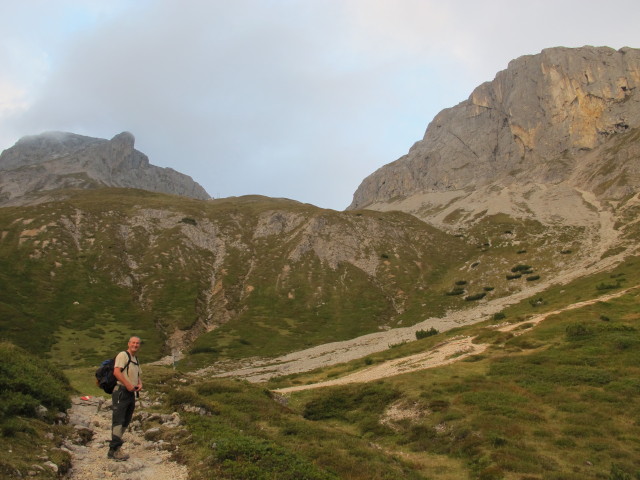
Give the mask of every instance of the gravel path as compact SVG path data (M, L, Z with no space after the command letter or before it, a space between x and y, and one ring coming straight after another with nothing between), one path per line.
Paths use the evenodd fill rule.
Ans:
M144 438L142 430L135 420L137 413L144 410L140 405L137 406L133 424L124 435L125 444L123 450L130 454L130 459L122 463L107 458L111 426L111 410L107 408L109 401L103 404L101 397L93 397L86 401L78 397L72 399L72 407L69 413L70 423L79 431L93 438L85 445L71 445L72 468L65 478L69 480L102 480L112 478L120 480L187 480L188 474L186 467L169 460L170 453L159 448L158 442L149 442Z
M489 344L473 344L473 337L453 337L447 341L435 346L432 350L402 358L388 361L339 378L317 383L283 388L274 390L279 393L285 393L331 386L374 381L379 379L419 370L437 367L452 363L473 355L481 353L488 348ZM537 315L522 322L495 326L496 330L504 332L515 331L524 324L535 326L548 317L565 311L583 307L597 302L606 301L620 296L638 287L637 286L586 301L574 303L564 308Z

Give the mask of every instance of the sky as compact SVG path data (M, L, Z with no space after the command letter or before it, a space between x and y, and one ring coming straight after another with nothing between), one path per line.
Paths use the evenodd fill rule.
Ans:
M19 138L48 131L64 131L108 139L125 130L136 136L136 147L156 166L170 167L193 178L215 198L255 194L295 200L325 208L345 210L362 180L379 168L405 155L438 112L466 100L476 86L495 77L512 59L557 46L640 47L640 1L619 0L610 4L588 0L539 0L535 2L508 0L145 0L0 0L0 151L12 146Z

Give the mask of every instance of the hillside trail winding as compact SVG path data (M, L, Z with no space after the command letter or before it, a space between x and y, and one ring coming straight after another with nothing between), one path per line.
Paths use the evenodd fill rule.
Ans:
M459 336L450 339L437 345L431 350L417 354L388 361L379 364L336 379L310 384L281 388L273 391L280 393L287 393L330 386L369 382L384 378L420 370L442 366L461 360L471 355L476 355L485 351L491 345L487 344L475 344L472 336ZM518 323L498 325L493 326L497 331L506 332L514 332L515 337L526 331L517 329L526 324L534 327L548 317L562 312L587 306L597 302L603 302L621 296L638 287L636 286L607 295L585 301L572 304L560 309L540 314Z
M130 455L130 460L122 462L115 461L107 458L108 446L111 436L111 419L110 400L105 401L100 397L73 397L72 406L69 412L69 421L74 427L80 438L91 439L83 445L82 441L66 446L70 450L72 467L64 478L68 480L103 480L111 478L121 480L187 480L188 474L186 467L170 460L171 453L162 448L164 443L145 439L142 423L138 418L145 409L145 402L138 402L132 424L124 436L125 443L122 449Z

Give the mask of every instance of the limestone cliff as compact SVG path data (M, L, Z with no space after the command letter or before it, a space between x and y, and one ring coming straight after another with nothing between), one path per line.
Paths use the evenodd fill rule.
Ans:
M147 156L134 148L135 140L133 135L127 132L120 133L110 140L94 138L63 132L50 132L39 135L24 137L0 155L0 205L24 204L31 201L30 195L63 188L91 188L101 186L135 188L208 200L209 196L203 188L190 177L169 168L162 168L150 164Z
M580 212L578 224L589 211L583 198L583 191L595 192L599 198L619 199L637 191L640 180L640 161L636 139L640 122L640 49L623 48L617 51L606 47L583 47L579 48L553 48L514 60L491 81L478 86L466 101L439 113L429 125L423 139L415 144L404 157L383 167L365 179L355 193L350 209L369 208L383 210L397 209L410 212L433 224L461 226L486 214L502 212L518 216L532 216L547 223L554 219L570 223L575 220L576 204Z

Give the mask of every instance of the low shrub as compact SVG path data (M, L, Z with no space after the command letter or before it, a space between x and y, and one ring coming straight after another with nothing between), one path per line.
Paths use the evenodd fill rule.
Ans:
M531 270L532 268L531 266L523 264L519 264L514 267L511 270L512 273L522 272Z
M569 339L573 339L585 337L591 334L591 330L584 325L579 323L575 323L567 326L565 330L566 336Z
M596 284L596 289L599 290L606 290L620 288L621 285L619 280L614 284L602 282L597 285Z
M533 307L537 307L546 304L545 300L541 297L537 297L539 298L530 299L529 302L529 304Z
M54 417L54 413L58 411L64 411L71 406L69 395L71 390L68 380L58 369L43 359L39 358L8 342L2 342L0 346L0 357L4 359L0 364L0 422L15 415L30 417L36 417L36 409L40 404L49 410L49 416Z
M486 292L482 292L474 295L470 295L466 297L465 298L466 301L476 301L481 299L485 297L486 296Z
M330 480L339 478L332 474L320 470L310 462L296 455L292 452L270 441L253 437L236 435L232 437L223 438L216 442L213 458L224 474L224 478L241 479L275 478L285 480L296 480L300 479L317 480Z
M365 384L329 389L305 405L303 412L303 417L312 420L321 420L333 418L345 419L355 412L364 412L368 414L384 411L388 404L400 396L399 391L383 383L370 383Z
M181 222L187 224L194 226L198 225L197 224L197 221L194 219L189 217L185 217L181 219Z
M446 293L446 295L450 296L454 296L463 294L465 291L464 289L460 288L454 288L454 289Z
M426 331L424 330L419 330L415 332L416 338L416 339L420 339L425 338L436 335L440 332L439 331L433 327Z

